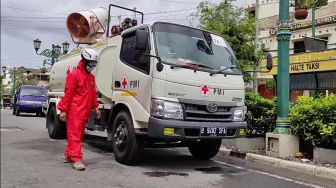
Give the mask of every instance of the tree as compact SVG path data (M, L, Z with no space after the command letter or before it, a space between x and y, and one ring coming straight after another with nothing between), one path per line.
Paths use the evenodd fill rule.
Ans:
M255 65L254 49L255 49L255 24L254 18L249 17L245 15L244 10L235 6L231 4L231 2L224 1L218 4L214 4L207 2L201 2L198 7L198 10L196 15L199 19L200 25L198 26L202 29L213 32L218 34L228 41L234 51L237 58L240 66L242 70L251 70ZM251 73L245 73L244 76L244 81L247 82L251 81L253 79Z
M9 72L11 80L13 80L13 82L15 78L15 91L17 91L20 85L35 85L39 82L38 81L35 76L31 75L25 75L23 70L19 68L15 68L17 69L11 69ZM12 94L14 94L14 88L12 91Z
M44 67L41 67L40 69L41 73L45 73L48 72L48 68Z

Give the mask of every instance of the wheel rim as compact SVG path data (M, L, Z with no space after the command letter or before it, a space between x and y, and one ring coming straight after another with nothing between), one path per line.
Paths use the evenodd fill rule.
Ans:
M126 125L127 124L123 121L121 121L118 126L114 135L115 143L116 146L118 150L122 151L125 150L128 137L128 133Z

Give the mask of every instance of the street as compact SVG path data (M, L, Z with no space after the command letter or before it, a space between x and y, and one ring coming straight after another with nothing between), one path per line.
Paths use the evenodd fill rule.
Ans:
M53 140L49 138L45 124L45 118L36 117L32 114L23 114L19 117L12 115L12 111L1 109L1 187L124 187L202 187L273 187L335 187L334 181L319 178L312 176L273 167L256 164L237 158L221 156L219 153L212 161L202 161L194 159L185 148L154 149L146 149L140 163L135 166L125 166L115 161L112 151L105 138L91 135L85 135L83 146L84 162L87 166L85 171L74 171L70 164L63 162L62 154L67 140Z

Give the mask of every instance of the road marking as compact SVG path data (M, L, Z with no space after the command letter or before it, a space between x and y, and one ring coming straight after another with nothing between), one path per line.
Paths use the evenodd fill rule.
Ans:
M282 180L283 180L294 183L310 187L317 188L325 188L323 187L318 185L301 182L290 178L283 177L278 175L272 174L269 173L256 170L248 169L244 168L240 166L234 165L227 163L215 160L214 161L214 162L225 165L233 167L239 169L243 169L248 171L257 173L268 176Z
M15 127L3 127L5 128L0 128L0 131L3 132L10 132L17 131L21 131L22 129Z

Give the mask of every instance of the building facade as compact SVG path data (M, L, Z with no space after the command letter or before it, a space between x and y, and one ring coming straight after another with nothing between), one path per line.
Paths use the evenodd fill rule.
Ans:
M309 47L306 39L313 36L312 31L312 10L308 9L308 17L303 20L296 20L294 16L295 7L290 7L291 38L290 43L290 78L291 102L295 101L297 96L303 95L308 96L312 96L312 91L317 91L319 95L327 95L330 93L336 92L336 88L334 88L332 80L325 79L319 83L319 77L324 74L328 74L329 75L324 77L336 77L336 4L336 0L328 0L324 6L318 7L315 11L316 18L315 21L316 25L315 34L315 38L322 39L326 45L325 52L312 52ZM259 93L265 97L270 98L275 95L275 89L269 89L265 88L267 80L273 76L276 78L277 72L277 68L278 44L277 39L279 7L279 0L259 0L258 13L258 23L259 27L258 32L258 39L260 48L272 54L274 58L274 68L270 73L260 75L258 79L258 87ZM245 7L246 12L252 15L256 15L256 0L246 0ZM327 87L318 87L318 84L325 84L330 85ZM289 2L293 4L295 0Z
M47 88L48 87L50 75L49 72L41 72L41 70L39 69L28 68L22 67L16 67L16 70L22 72L24 77L25 77L28 79L35 79L37 82L37 84L35 85ZM14 84L11 74L13 69L13 67L7 66L6 65L6 70L4 73L4 79L2 80L3 92L6 94L10 94L12 91Z

